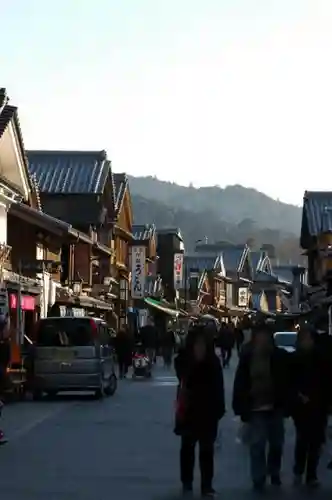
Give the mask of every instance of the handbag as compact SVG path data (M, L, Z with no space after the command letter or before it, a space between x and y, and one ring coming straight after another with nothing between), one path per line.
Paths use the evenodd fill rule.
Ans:
M174 433L177 435L181 435L183 431L183 427L186 415L187 405L187 391L184 380L181 380L177 390L177 395L175 403L175 420Z
M251 441L251 431L250 424L246 422L240 422L239 429L238 427L237 437L236 441L241 444L246 446L250 445Z

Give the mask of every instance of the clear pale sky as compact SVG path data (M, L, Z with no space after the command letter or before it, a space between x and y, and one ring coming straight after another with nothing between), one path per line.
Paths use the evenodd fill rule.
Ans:
M253 187L281 200L301 205L304 189L332 189L332 179L326 173L332 166L332 0L56 0L12 0L1 5L1 29L0 86L6 86L13 104L18 105L27 149L107 149L115 171L123 171L135 175L152 175L186 185L225 185L238 183Z

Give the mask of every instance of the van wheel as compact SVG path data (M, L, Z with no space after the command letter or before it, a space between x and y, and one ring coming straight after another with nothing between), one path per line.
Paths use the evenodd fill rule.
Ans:
M54 399L56 396L58 391L54 390L51 390L47 391L47 397L50 399Z
M43 394L41 390L34 390L33 393L33 400L35 401L39 401L43 398L42 397Z
M95 398L98 399L102 399L104 395L104 392L102 388L101 387L95 390Z
M113 374L110 378L109 383L107 387L105 387L104 391L106 396L113 396L115 393L117 389L117 377Z

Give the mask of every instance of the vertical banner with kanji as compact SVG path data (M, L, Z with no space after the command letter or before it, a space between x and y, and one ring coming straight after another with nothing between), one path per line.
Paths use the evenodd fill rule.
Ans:
M174 255L174 269L173 273L174 279L174 290L178 290L182 288L183 278L183 254L179 253L178 253Z
M132 246L132 262L131 291L131 295L133 299L140 299L144 298L145 288L146 275L145 271L146 249L144 246Z

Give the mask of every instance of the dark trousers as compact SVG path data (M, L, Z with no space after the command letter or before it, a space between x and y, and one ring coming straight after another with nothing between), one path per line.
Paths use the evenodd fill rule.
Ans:
M252 413L249 423L250 459L251 474L253 483L260 484L264 483L267 475L274 477L279 476L281 468L282 456L284 437L284 422L281 414L277 412L263 412L258 411Z
M173 348L171 347L166 346L162 348L162 353L164 364L166 367L170 368L172 364L172 360Z
M126 359L121 357L118 357L119 373L119 377L122 378L127 374L128 370L128 364Z
M228 367L232 356L232 348L223 348L222 351L223 366L226 367Z
M198 441L199 449L199 461L201 477L201 486L202 490L208 489L212 487L212 483L214 472L214 449L215 435L212 434L198 439L188 436L182 436L180 455L181 481L184 486L191 486L193 482L193 478L195 461L195 452L196 444Z
M318 418L310 423L304 418L298 418L294 420L296 431L296 440L294 454L294 466L293 471L295 475L301 475L306 474L306 478L308 481L317 479L317 472L321 451L321 447L323 443L326 424L324 420Z
M240 354L241 350L243 342L244 341L238 340L236 342L236 346L238 357Z

